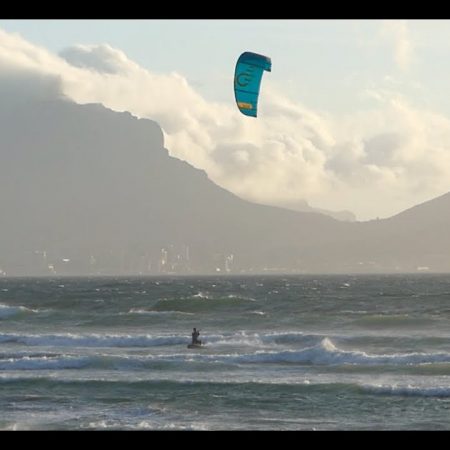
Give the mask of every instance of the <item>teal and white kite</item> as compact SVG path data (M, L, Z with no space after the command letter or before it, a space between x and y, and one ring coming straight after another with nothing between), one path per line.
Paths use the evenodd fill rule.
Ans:
M234 90L236 102L239 109L243 114L248 116L257 117L257 107L260 88L263 71L271 72L271 59L265 56L250 52L245 52L240 55L236 64L234 82Z

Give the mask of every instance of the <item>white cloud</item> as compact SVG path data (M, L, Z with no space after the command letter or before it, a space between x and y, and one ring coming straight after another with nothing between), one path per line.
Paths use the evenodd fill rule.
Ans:
M54 71L55 57L45 50L35 46L27 42L18 35L5 33L0 28L0 94L2 97L24 95L42 98L46 98L58 96L61 92L60 78L57 71Z
M393 45L394 56L394 60L398 67L402 69L407 69L412 61L413 51L413 46L409 34L408 25L406 20L386 20L382 22L380 31L381 35Z
M314 112L277 91L270 82L270 74L265 74L258 119L249 118L240 114L235 105L210 102L198 94L180 73L156 74L130 61L124 53L107 45L78 46L64 51L60 57L27 42L19 36L0 31L0 94L7 85L10 92L29 90L44 96L60 92L80 103L99 102L112 109L120 111L127 110L138 116L156 120L163 128L166 146L171 154L207 171L210 178L218 184L249 200L273 204L305 199L313 206L334 210L351 210L362 220L388 216L450 190L450 121L442 115L418 109L394 90L372 88L369 94L378 100L373 109L336 117Z
M138 65L129 60L122 51L113 48L107 44L101 44L99 45L76 45L62 51L60 55L73 66L90 69L102 73L120 73L125 74L139 69Z

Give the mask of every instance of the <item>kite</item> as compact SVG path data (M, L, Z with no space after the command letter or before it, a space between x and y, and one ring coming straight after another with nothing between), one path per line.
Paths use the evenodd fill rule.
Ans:
M257 107L260 88L262 76L264 71L271 72L271 59L265 56L250 52L245 52L240 55L236 64L234 82L234 90L236 102L239 109L243 114L248 116L257 117Z

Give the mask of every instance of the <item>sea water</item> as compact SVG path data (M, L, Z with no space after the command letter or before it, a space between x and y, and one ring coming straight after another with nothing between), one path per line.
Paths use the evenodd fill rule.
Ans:
M116 429L123 430L381 430L450 429L450 275L419 274L415 275L333 275L169 277L39 278L0 278L0 430ZM206 345L201 349L188 349L193 326L200 329L200 338Z

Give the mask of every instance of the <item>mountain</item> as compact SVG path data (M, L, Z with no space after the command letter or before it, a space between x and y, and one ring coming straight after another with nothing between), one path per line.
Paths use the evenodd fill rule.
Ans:
M419 270L450 271L450 236L448 231L450 227L450 192L439 197L415 206L392 217L384 220L366 222L361 224L361 237L366 241L360 250L377 257L379 261L383 261L385 266L389 264L393 270Z
M337 211L332 211L324 209L311 207L306 200L296 200L294 201L277 202L277 206L296 211L309 212L318 212L329 216L339 220L345 221L352 222L356 221L356 216L352 212L347 210Z
M50 275L182 273L303 272L408 271L427 266L432 270L450 270L449 239L446 234L450 221L448 203L450 198L445 196L407 211L389 219L366 222L342 222L316 212L300 212L248 202L214 184L203 171L170 156L164 147L162 130L154 121L137 118L126 112L114 112L98 104L79 105L66 100L29 101L0 104L0 270L9 275Z

